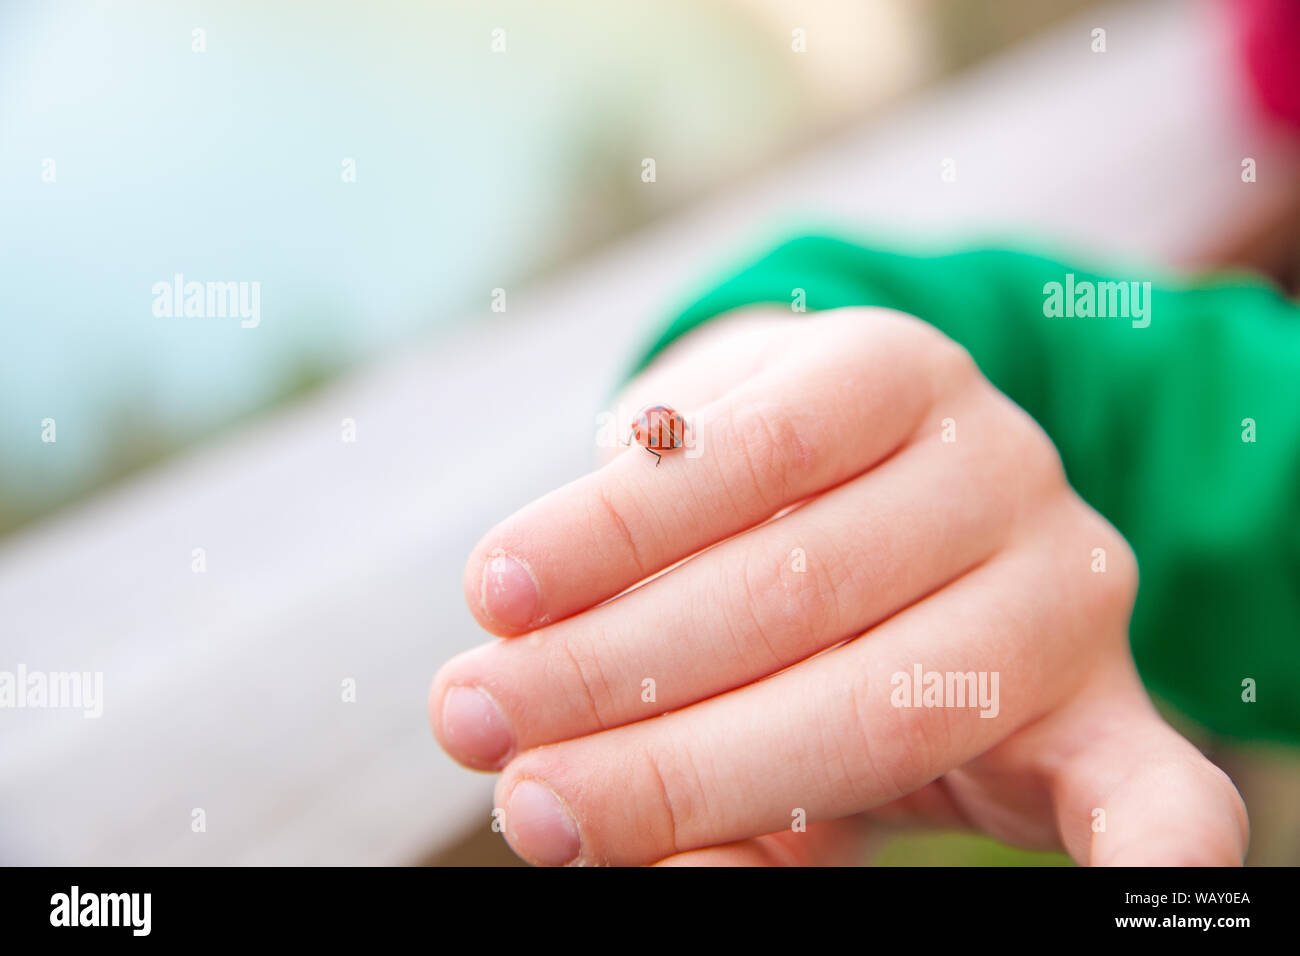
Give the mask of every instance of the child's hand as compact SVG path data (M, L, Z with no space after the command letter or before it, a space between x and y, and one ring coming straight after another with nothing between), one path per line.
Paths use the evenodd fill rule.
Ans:
M699 452L667 452L661 465L635 445L599 470L533 503L489 532L468 562L465 594L482 625L499 635L529 635L480 647L444 665L431 689L431 723L447 751L472 768L504 768L496 790L510 845L533 863L643 864L682 854L672 862L851 861L863 820L838 820L870 809L876 819L972 826L1018 845L1065 848L1080 862L1099 864L1241 863L1247 840L1246 812L1231 782L1156 715L1137 677L1126 640L1138 571L1124 539L1070 490L1054 447L1033 421L987 382L963 350L921 321L879 310L853 309L794 319L755 316L709 326L679 344L627 390L627 404L671 403L691 420ZM697 557L608 604L603 601L701 550ZM950 676L937 691L913 684L916 672ZM826 823L791 831L803 817Z

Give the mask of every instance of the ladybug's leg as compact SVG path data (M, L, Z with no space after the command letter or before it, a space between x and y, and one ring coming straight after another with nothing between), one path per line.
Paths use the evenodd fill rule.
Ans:
M646 450L650 453L655 456L657 460L656 467L661 463L662 459L662 455L654 450L647 447Z
M628 440L620 443L625 446L630 446L635 435L635 429L630 431Z

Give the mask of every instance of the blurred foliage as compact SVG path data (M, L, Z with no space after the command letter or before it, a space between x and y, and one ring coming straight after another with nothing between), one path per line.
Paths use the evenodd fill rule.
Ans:
M906 834L890 838L872 862L878 866L1072 866L1072 861L1066 854L1016 849L984 836L943 832Z

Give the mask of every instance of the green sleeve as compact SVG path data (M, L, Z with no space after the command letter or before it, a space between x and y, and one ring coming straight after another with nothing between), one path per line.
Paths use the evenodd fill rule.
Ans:
M750 304L775 303L788 307L801 289L809 311L861 305L885 306L918 316L967 347L988 379L1037 419L1058 446L1073 488L1123 533L1138 556L1141 580L1130 639L1142 677L1152 692L1211 730L1226 737L1300 742L1300 310L1269 285L1242 278L1179 287L1154 282L1145 328L1128 319L1045 315L1048 283L1126 281L1142 276L1103 276L1033 256L1003 251L976 251L933 257L906 257L828 238L806 237L787 243L717 287L680 314L646 352L639 369L672 340L722 312ZM1256 683L1256 702L1243 701L1247 677Z

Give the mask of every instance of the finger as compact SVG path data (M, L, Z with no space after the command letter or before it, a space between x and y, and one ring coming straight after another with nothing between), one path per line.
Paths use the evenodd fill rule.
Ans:
M863 472L898 448L914 430L930 400L940 369L974 369L959 348L919 321L878 310L847 310L808 320L803 336L788 356L695 413L687 449L668 454L659 469L640 448L624 454L602 468L538 500L492 530L475 549L466 568L466 599L483 626L497 634L518 634L593 606L677 561L768 518L782 508Z
M937 430L869 472L818 497L781 518L726 541L615 601L543 630L525 641L495 642L456 658L439 672L431 697L431 719L437 735L454 757L478 769L499 766L518 750L584 735L679 708L771 674L864 631L985 560L1005 543L1019 513L1065 483L1059 467L1021 468L1011 477L998 463L1013 459L1025 467L1033 439L1028 429L1007 428L999 397L992 393L983 410L972 404L963 415L964 442L942 444ZM483 722L475 709L443 701L453 687L459 699L470 688L481 686L502 711L495 720L502 733L477 737L472 729Z
M1249 843L1249 826L1245 806L1231 780L1157 715L1130 667L1128 674L1111 679L1104 706L1091 703L1088 715L1078 719L1085 726L1087 743L1056 771L1053 782L1058 825L1066 847L1077 862L1108 866L1241 866Z
M1036 546L1008 551L858 639L762 681L662 717L524 753L508 766L498 782L498 800L509 822L522 787L528 812L506 827L514 850L534 862L554 864L570 861L639 864L701 846L742 839L781 828L797 809L813 820L843 816L880 805L912 791L988 749L1062 699L1079 680L1072 666L1086 642L1097 639L1084 608L1108 614L1130 597L1112 593L1115 576L1095 575L1093 594L1072 594L1055 584L1069 577L1060 545L1067 528L1046 518ZM912 696L910 683L916 670L940 674L938 708Z
M800 829L797 821L784 831L734 843L683 852L659 861L656 866L685 867L851 866L865 863L871 851L873 831L862 817L849 817L841 819L817 822Z
M801 334L800 323L791 321L790 313L761 308L744 310L714 320L675 341L619 393L611 410L620 426L629 421L637 410L661 402L664 396L672 396L675 406L685 409L697 409L716 400L763 368L787 349L794 336ZM610 461L624 450L619 444L604 444L599 450L602 464Z

